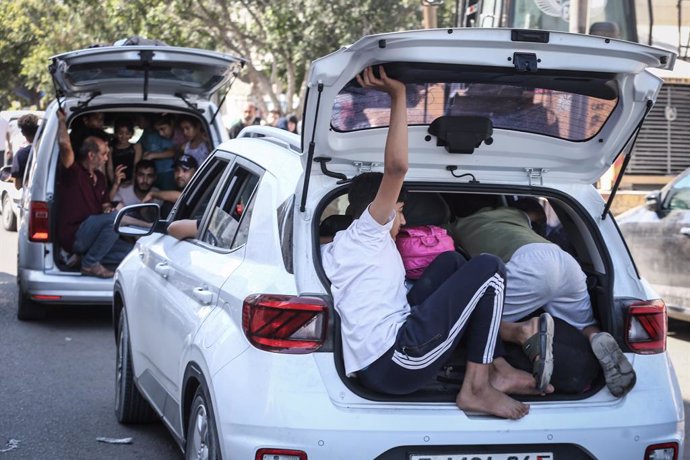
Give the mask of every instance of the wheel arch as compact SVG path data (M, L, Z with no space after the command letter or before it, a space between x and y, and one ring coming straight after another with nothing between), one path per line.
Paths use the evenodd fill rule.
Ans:
M114 336L117 344L118 337L120 317L124 308L124 299L121 292L121 286L117 282L114 287L113 295L112 308L112 315Z
M200 366L195 361L188 363L184 374L180 406L181 412L182 433L184 440L185 448L186 446L188 425L191 405L198 387L202 387L210 399L210 396L207 383ZM214 418L215 414L212 408ZM213 405L212 400L210 405Z

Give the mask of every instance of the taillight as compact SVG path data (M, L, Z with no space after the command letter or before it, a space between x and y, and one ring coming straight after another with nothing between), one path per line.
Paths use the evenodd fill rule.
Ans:
M45 242L50 240L49 223L49 210L47 202L34 201L30 201L29 222L28 226L29 232L29 240L35 242Z
M629 305L626 323L626 341L631 351L640 354L652 354L661 353L666 350L667 320L667 316L666 307L663 301L659 300L637 302Z
M678 456L678 443L674 442L666 443L652 445L647 448L645 453L644 460L677 460Z
M257 294L246 297L243 308L243 331L253 345L263 350L275 352L290 353L307 353L317 350L323 343L326 336L328 320L328 307L322 299L284 295Z
M307 455L304 451L285 449L275 449L271 448L269 449L259 449L255 456L255 460L307 460Z

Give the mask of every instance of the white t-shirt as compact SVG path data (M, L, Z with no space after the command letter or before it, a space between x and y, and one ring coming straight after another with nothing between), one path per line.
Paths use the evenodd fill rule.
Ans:
M332 284L331 289L336 309L340 315L345 369L348 376L366 367L376 360L394 344L398 330L411 311L406 298L405 273L401 257L390 234L394 216L384 226L376 222L367 209L348 229L337 233L332 243L326 244L321 247L323 267Z
M134 191L134 184L129 184L119 188L118 191L114 197L113 201L119 201L125 206L142 203L141 199L137 197ZM153 187L150 191L158 191L157 187ZM159 205L162 203L160 200L155 200Z

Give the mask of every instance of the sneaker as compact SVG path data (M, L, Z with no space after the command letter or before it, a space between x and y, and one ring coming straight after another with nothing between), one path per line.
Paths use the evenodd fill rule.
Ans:
M632 389L636 382L636 374L631 364L627 358L623 353L615 339L608 332L599 332L592 337L591 344L593 352L599 361L602 368L607 386L610 392L617 397L622 397Z
M87 266L89 267L82 266L81 271L83 275L99 277L100 278L111 278L114 276L114 272L108 269L99 263L97 263L92 266Z

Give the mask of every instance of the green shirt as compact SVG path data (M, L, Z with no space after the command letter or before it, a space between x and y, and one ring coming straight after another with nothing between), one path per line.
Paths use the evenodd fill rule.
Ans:
M474 214L464 218L460 218L455 222L448 225L448 230L457 244L461 246L473 257L482 253L493 254L501 258L504 262L508 262L516 250L527 244L536 243L551 243L532 230L529 219L526 213L516 208L502 207L498 208L483 208Z

